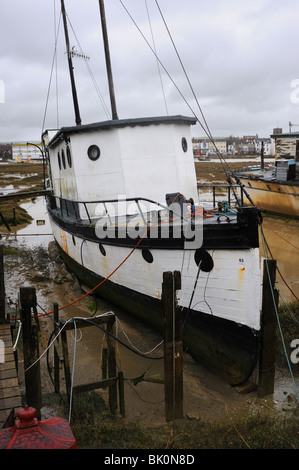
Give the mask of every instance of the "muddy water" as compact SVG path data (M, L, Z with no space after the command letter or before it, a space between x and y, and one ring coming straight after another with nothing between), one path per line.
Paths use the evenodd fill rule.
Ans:
M22 229L9 233L3 229L1 242L7 247L18 248L19 254L5 256L5 280L6 294L12 306L17 303L18 289L23 286L36 286L39 312L52 311L54 301L61 307L83 295L82 289L71 276L65 277L68 273L63 271L64 267L49 259L48 245L53 239L46 211L44 198L40 198L35 202L31 201L23 205L34 219L30 225ZM146 424L156 424L164 422L164 389L162 384L138 380L143 376L149 380L163 378L163 360L145 359L117 343L117 361L118 369L123 371L126 380L125 389L126 412L129 419L140 420ZM248 403L248 397L256 401L256 395L241 395L193 361L187 353L184 357L184 412L193 419L201 419L214 420L226 414L224 404L229 404L229 409L242 407ZM71 306L60 311L61 320L76 317L88 317L111 311L117 315L117 335L120 340L145 354L158 345L151 355L157 358L163 355L162 336L128 316L125 312L101 300L88 296ZM285 278L295 292L299 295L297 238L299 222L295 221L287 223L279 218L266 216L264 222L264 231L271 250ZM103 333L97 328L91 327L75 331L77 334L75 342L75 332L68 333L69 349L71 367L75 359L74 384L80 384L101 379L101 356L104 343ZM280 376L277 381L274 398L269 402L284 406L287 398L295 394L290 377ZM44 331L49 336L53 329L53 322L45 315L41 320ZM287 301L292 300L290 295L278 279L279 288ZM43 389L48 391L51 384L45 373L43 379ZM42 345L46 349L47 341ZM280 236L289 242L283 241Z
M263 225L264 235L274 259L277 259L277 266L282 274L277 273L277 287L281 294L280 303L284 301L288 303L296 300L296 299L292 292L299 298L299 220L294 220L266 215L264 217ZM265 257L264 246L261 240L260 255Z

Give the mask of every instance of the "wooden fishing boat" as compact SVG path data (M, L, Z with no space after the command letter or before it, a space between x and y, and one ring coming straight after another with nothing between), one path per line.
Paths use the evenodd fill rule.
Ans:
M231 184L236 202L234 212L227 213L220 211L207 218L203 204L199 201L194 164L190 127L197 122L197 118L178 115L119 120L116 109L103 1L100 2L110 89L112 120L82 125L75 89L71 54L68 54L73 92L76 125L45 131L42 135L49 172L47 205L54 236L65 262L81 281L96 293L159 329L163 327L161 296L163 271L181 271L182 284L177 300L183 314L183 336L186 349L200 362L226 379L232 384L239 384L249 378L257 363L260 328L261 289L258 230L260 219L259 211L255 206L247 207L243 204L243 192L239 197ZM69 49L64 2L60 0L65 21L66 42Z
M267 212L299 218L299 179L298 175L299 155L299 134L294 132L286 133L279 132L270 136L275 140L275 164L271 167L265 167L262 160L259 168L249 169L239 172L239 176L240 180L245 187L255 205Z

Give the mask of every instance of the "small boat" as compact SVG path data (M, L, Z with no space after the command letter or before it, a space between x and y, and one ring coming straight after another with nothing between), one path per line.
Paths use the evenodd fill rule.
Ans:
M68 54L74 101L75 125L45 131L42 136L49 173L47 205L53 233L65 263L80 280L97 294L161 331L163 324L161 296L163 273L167 271L181 271L181 288L178 292L178 304L183 314L183 338L186 350L197 360L232 384L240 384L250 377L257 363L260 333L261 283L258 228L260 221L260 210L253 205L249 208L243 204L244 192L239 184L240 196L229 178L228 186L235 198L235 209L227 213L223 210L208 212L199 199L195 170L190 127L196 124L198 118L179 115L124 119L119 119L116 108L105 16L104 3L100 0L101 14L109 81L112 119L82 125L74 83L72 57ZM66 29L65 3L61 0L62 12ZM66 30L66 44L69 49Z
M298 169L299 159L299 134L294 132L286 133L279 132L270 136L275 140L275 161L274 165L266 168L263 159L263 155L261 155L261 165L256 168L249 168L243 171L238 172L239 179L244 185L252 200L261 210L268 212L285 216L299 217L299 173Z

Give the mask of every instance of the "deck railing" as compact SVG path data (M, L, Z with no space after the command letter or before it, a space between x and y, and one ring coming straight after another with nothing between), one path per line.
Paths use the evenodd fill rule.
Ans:
M139 214L145 226L147 223L145 215L148 213L156 209L158 217L158 210L165 210L173 216L179 217L182 221L186 221L183 211L174 210L179 208L181 206L173 204L169 206L160 203L150 199L141 197L133 198L103 200L89 201L68 200L62 197L51 194L47 197L51 208L54 209L60 210L61 216L65 215L76 218L76 220L81 220L84 218L80 208L83 207L87 218L90 224L92 224L92 219L95 218L107 217L110 223L112 223L112 217L119 216L133 215L135 216ZM125 212L119 213L116 211L109 212L109 204L111 210L111 205L116 204L121 204L124 203L136 203L136 212L129 214ZM153 206L151 210L142 210L142 206L146 203ZM103 206L102 214L99 209L99 205Z

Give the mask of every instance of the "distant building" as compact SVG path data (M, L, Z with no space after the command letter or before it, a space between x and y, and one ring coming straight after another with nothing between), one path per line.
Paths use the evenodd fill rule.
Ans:
M297 164L299 164L299 133L293 132L295 133L286 133L272 134L271 136L275 142L275 159L295 159Z
M207 156L212 155L216 155L218 150L219 154L226 155L227 153L227 140L224 138L214 138L212 143L210 138L206 137L208 138L194 138L193 141L193 147L194 155L205 155Z
M203 156L216 155L218 150L221 155L256 155L261 153L262 145L264 143L264 155L275 155L275 148L274 139L270 138L259 138L258 135L248 135L240 138L231 136L224 138L217 137L213 139L217 148L217 151L212 141L208 138L193 138L193 148L195 156L201 155Z
M0 161L13 160L21 162L23 161L40 160L43 158L41 150L42 143L38 142L26 143L28 142L13 142L11 143L0 143Z
M278 133L274 133L270 136L275 140L275 161L283 160L287 161L288 160L295 160L296 166L296 174L299 178L299 132L288 133L284 133L280 132ZM273 130L276 131L276 129Z
M16 142L12 144L12 159L18 161L18 162L36 160L41 160L42 158L42 154L39 148L42 144L38 142L37 143L33 142L32 144L28 144L24 142Z
M6 161L12 159L12 144L10 143L0 143L0 161Z
M258 138L256 139L255 140L255 144L256 152L257 154L261 154L262 148L262 144L264 147L264 155L269 155L267 156L274 155L275 153L275 146L274 139L270 138Z

